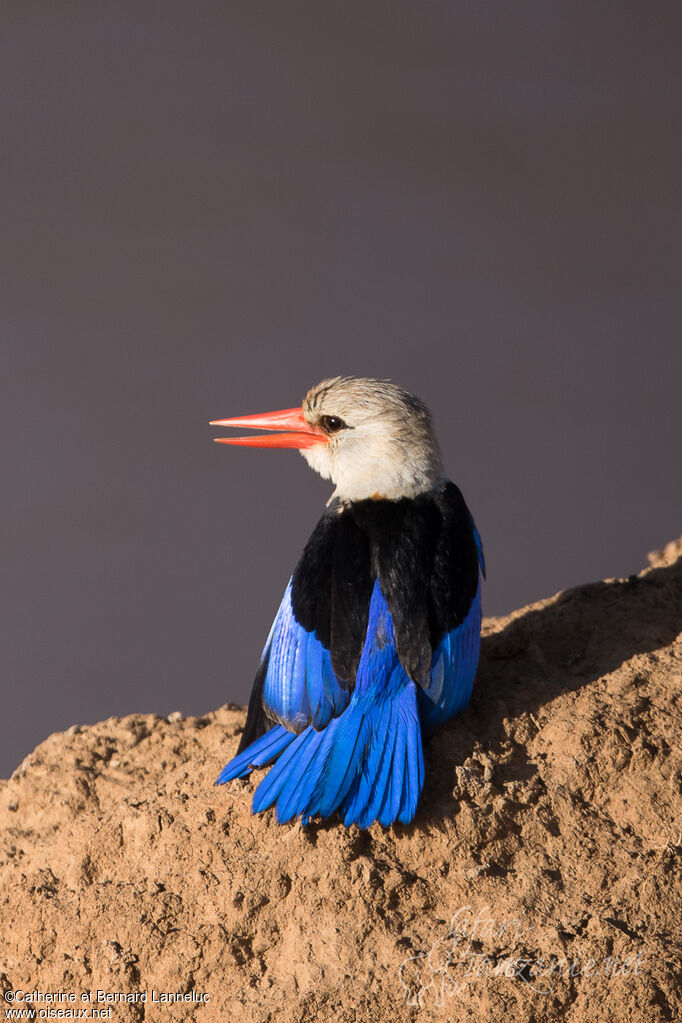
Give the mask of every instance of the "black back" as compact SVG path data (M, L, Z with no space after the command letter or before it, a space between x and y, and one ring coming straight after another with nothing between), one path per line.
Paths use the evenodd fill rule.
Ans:
M478 589L479 555L473 521L458 487L449 481L436 490L411 499L358 501L347 505L335 500L320 519L303 551L292 577L292 608L297 622L317 637L330 652L333 670L340 684L352 692L366 636L372 589L377 578L393 620L398 655L407 674L422 687L428 684L433 651L445 634L463 623ZM269 648L260 663L250 698L245 727L238 748L239 753L271 727L261 700L269 659Z
M399 658L408 675L422 686L428 684L433 650L444 635L463 622L478 588L479 561L472 519L459 489L450 481L437 490L417 497L398 500L365 500L345 505L338 501L333 502L317 525L295 569L292 582L292 605L295 618L308 631L315 631L322 644L330 650L332 666L340 683L352 691L366 635L371 591L377 578L392 616Z

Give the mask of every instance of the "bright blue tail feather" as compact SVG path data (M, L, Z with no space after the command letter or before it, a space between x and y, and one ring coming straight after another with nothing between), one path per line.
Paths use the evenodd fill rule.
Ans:
M253 795L253 811L257 813L275 805L278 823L301 817L304 824L314 816L325 818L338 811L346 824L367 828L376 820L386 827L397 821L407 825L414 817L424 781L422 730L431 731L468 704L476 668L480 631L480 589L464 622L445 636L433 654L430 685L420 689L406 674L397 656L392 618L377 582L371 597L367 633L352 697L342 690L332 672L329 655L313 634L305 634L299 625L272 653L266 684L266 702L278 707L278 717L295 719L303 705L311 723L297 735L278 724L226 765L217 782L246 777L252 768L272 765ZM288 593L279 614L290 615ZM286 674L290 674L292 687L286 690Z
M250 774L252 768L265 766L277 758L292 742L296 737L278 724L272 728L227 764L218 777L215 784L222 784L236 777L245 778Z

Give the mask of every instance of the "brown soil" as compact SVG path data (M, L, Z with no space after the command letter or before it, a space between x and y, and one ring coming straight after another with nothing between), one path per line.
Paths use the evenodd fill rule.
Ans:
M681 1019L679 863L681 831L682 543L659 552L640 576L583 586L486 623L482 660L471 708L427 746L427 782L414 825L362 832L332 823L278 827L270 813L255 819L250 812L252 781L214 788L211 783L235 749L245 712L229 705L201 719L134 715L51 735L0 788L0 986L5 990L76 993L76 1008L97 1008L86 992L146 993L147 1001L108 1003L112 1020L299 1021L489 1020L494 1021L652 1021ZM152 1002L152 994L184 992L192 1001ZM37 1007L74 1008L74 1003L42 1002Z

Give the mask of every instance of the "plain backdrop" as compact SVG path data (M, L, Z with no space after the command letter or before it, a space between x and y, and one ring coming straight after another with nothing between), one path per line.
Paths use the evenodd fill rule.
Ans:
M292 406L322 377L343 373L390 378L423 397L432 409L448 468L466 496L483 535L489 570L484 609L498 614L576 583L639 571L648 551L682 532L679 304L679 5L674 3L216 2L4 3L0 37L2 437L2 774L7 774L47 733L114 714L138 712L201 714L227 701L245 702L260 652L287 579L331 489L293 452L232 449L213 444L208 419Z

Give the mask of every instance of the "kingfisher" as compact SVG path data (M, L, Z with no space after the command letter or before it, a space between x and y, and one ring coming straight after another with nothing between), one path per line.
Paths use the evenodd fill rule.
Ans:
M486 576L481 539L459 488L446 476L430 413L421 399L389 381L344 376L327 379L308 391L300 407L214 421L210 425L275 431L270 433L216 438L222 444L298 449L311 467L336 487L289 580L259 661L238 749L215 783L248 777L253 769L270 767L253 794L254 814L274 806L278 823L300 819L303 825L338 814L346 826L408 824L415 815L424 782L423 739L468 706L477 669L481 631L481 575Z

